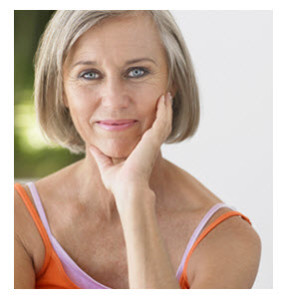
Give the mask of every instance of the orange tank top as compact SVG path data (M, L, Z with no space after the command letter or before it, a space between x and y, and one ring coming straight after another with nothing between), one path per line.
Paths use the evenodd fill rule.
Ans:
M23 201L35 223L36 226L43 240L45 248L45 257L43 265L41 269L36 276L36 289L81 289L74 283L73 283L66 273L58 256L52 246L49 238L45 228L36 210L24 188L20 184L16 183L14 186ZM187 270L188 262L192 254L201 240L212 230L219 224L225 220L233 216L241 216L245 220L251 225L251 223L249 219L239 212L235 211L229 211L218 218L214 221L206 228L203 231L193 245L190 250L185 261L183 271L179 281L180 287L183 289L189 289L190 287L187 276Z

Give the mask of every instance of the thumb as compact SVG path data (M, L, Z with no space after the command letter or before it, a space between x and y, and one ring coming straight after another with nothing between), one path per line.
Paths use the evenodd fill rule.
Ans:
M89 149L97 164L99 168L101 173L107 168L111 166L112 166L112 160L98 149L98 148L92 145L89 148Z

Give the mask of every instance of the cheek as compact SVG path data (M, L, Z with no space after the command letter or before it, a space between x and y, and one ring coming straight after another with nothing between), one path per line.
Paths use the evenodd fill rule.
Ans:
M159 98L163 93L165 89L157 84L148 82L145 82L140 84L133 84L125 87L125 94L129 97L130 101L128 109L130 111L130 115L136 115L141 124L140 125L141 129L140 130L141 134L151 127L156 117L157 103ZM66 97L67 95L69 109L74 123L79 132L86 131L86 129L82 128L82 124L86 124L94 114L100 114L101 111L106 109L97 104L97 99L102 93L102 89L93 87L93 88L87 86L83 87L79 85L72 84L66 86Z
M84 124L88 122L93 110L92 111L91 102L87 100L90 99L89 94L89 93L80 89L70 88L65 91L66 97L66 99L72 120L79 134L82 135L86 129L82 128L82 124Z
M142 131L145 131L151 127L154 121L156 116L157 104L158 97L153 96L148 98L142 99L141 100L138 105L139 118L141 121L142 127Z
M78 87L70 87L72 88L68 88L65 92L66 96L66 100L69 108L72 113L82 114L85 115L87 111L91 111L91 103L90 98L91 100L91 94L89 90Z

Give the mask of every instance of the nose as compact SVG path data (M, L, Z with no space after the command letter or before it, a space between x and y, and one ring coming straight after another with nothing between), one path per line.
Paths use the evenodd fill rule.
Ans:
M101 104L105 107L116 109L121 109L126 108L129 106L130 102L130 98L127 93L124 84L121 79L118 78L114 76L115 77L106 78L105 82L102 84L101 89Z

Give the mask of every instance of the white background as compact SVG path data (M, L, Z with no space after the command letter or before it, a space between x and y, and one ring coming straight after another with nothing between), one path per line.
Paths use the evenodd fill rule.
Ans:
M173 10L172 13L182 32L190 52L197 77L201 99L201 120L197 133L193 138L178 144L168 145L163 145L162 152L164 157L189 172L214 193L224 202L234 207L249 218L262 240L262 255L258 275L253 288L273 288L273 240L273 181L272 162L273 146L272 141L273 121L272 76L272 11L185 11Z

